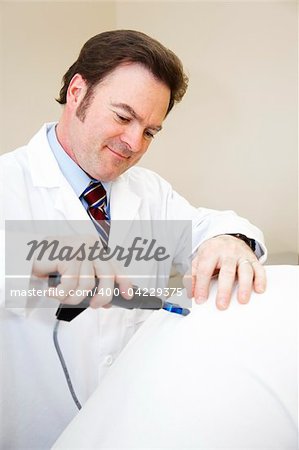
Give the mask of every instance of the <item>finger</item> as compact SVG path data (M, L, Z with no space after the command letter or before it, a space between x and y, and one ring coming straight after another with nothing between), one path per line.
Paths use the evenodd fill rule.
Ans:
M91 294L95 286L95 275L93 266L92 262L86 259L82 263L80 268L80 272L76 289L72 298L72 304L78 304L82 301L89 295Z
M217 265L217 258L206 258L208 257L203 258L199 256L197 257L198 261L196 266L192 266L193 286L193 295L195 300L198 304L202 303L207 300L209 294L210 282Z
M237 262L235 258L225 258L222 260L218 279L218 289L216 299L216 306L221 310L226 309L229 305L236 276L236 272Z
M115 275L109 263L105 263L103 264L95 264L94 268L97 276L99 280L99 284L97 290L95 294L92 298L89 305L93 308L98 308L103 306L111 302L113 296L115 280Z
M67 303L73 304L73 299L72 294L76 289L77 287L80 268L80 264L68 263L58 264L57 270L61 275L60 283L57 287L57 291L58 295L56 295L55 291L49 292L50 296L56 298L63 303L69 304Z
M265 292L267 284L266 272L264 267L258 262L260 261L256 261L252 263L252 264L254 271L254 289L256 293L261 293Z
M188 272L183 276L182 281L184 287L185 287L187 295L188 298L192 298L193 294L193 290L194 286L193 286L195 281L195 277L192 277L192 273ZM194 283L193 281L194 279Z
M252 287L254 275L254 270L252 264L249 260L244 259L244 260L239 262L237 270L238 276L238 282L239 284L237 297L239 302L243 304L248 303L252 291Z
M132 299L133 295L133 286L129 279L126 277L121 275L117 275L119 276L116 276L116 280L119 285L119 287L120 295L124 298L128 300Z

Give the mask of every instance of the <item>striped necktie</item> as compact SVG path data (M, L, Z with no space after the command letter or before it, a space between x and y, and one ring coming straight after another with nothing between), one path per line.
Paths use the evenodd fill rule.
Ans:
M105 249L108 247L109 234L110 228L110 223L109 218L106 212L107 203L107 199L106 192L101 182L91 182L81 195L87 203L88 207L87 211L96 228L98 232L103 245Z

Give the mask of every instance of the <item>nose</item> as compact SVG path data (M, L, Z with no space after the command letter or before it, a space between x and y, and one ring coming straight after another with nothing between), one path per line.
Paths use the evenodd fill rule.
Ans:
M144 136L144 132L142 128L143 127L132 126L131 127L127 127L121 137L122 142L124 142L129 148L131 152L137 153L144 150L145 149L147 144L145 141Z

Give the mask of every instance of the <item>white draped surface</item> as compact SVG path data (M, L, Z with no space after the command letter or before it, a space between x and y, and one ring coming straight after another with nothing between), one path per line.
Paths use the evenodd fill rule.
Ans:
M203 305L193 305L190 316L184 317L161 310L154 313L136 333L114 364L101 384L55 444L53 449L176 449L183 450L188 449L289 450L298 449L297 434L297 315L298 289L298 266L268 266L267 270L268 276L268 289L264 295L253 295L249 305L238 305L235 298L230 308L224 312L218 311L215 306L216 282L212 288L209 301Z

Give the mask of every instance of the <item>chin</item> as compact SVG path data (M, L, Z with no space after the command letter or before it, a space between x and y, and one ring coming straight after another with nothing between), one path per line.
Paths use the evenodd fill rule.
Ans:
M123 165L122 167L113 165L112 167L103 167L103 163L102 164L102 168L104 169L97 173L88 173L96 179L105 182L110 182L115 180L121 175L128 170L131 166L132 165ZM99 163L99 168L101 164L102 163Z
M121 173L113 174L105 174L101 173L96 176L96 179L101 181L104 182L111 182L117 179Z

